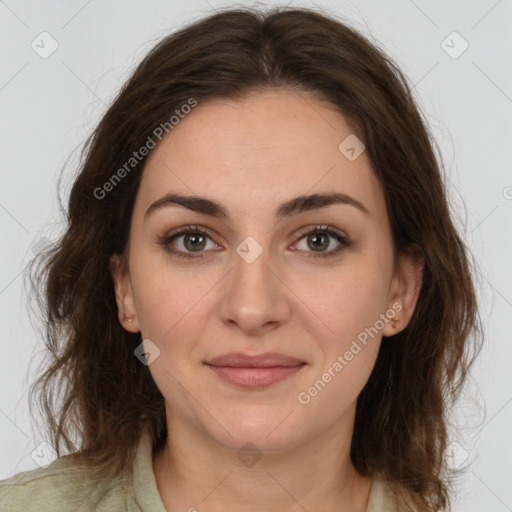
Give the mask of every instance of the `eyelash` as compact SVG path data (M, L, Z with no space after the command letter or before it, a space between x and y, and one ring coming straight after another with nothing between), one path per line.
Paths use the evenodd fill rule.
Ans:
M299 233L299 241L306 236L321 233L331 236L337 240L340 245L333 250L315 253L314 251L307 251L311 253L311 257L318 258L332 257L336 255L341 251L352 244L345 235L335 227L328 225L316 225L312 227L303 228ZM212 239L211 233L199 226L189 225L178 228L172 232L158 239L158 244L164 247L165 250L175 256L188 259L195 258L202 258L204 255L204 251L200 252L195 255L189 252L188 253L170 249L169 246L174 239L187 234L200 234Z

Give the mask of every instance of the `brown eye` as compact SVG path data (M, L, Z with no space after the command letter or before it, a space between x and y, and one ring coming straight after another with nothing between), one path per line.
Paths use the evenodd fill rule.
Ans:
M183 243L186 249L192 251L199 251L205 248L206 242L206 237L201 234L188 234L184 236Z
M312 229L302 230L302 236L297 244L298 249L307 253L313 257L323 257L334 256L352 244L345 235L336 228L329 226L317 226Z
M158 243L163 246L167 252L174 256L186 258L194 258L203 257L210 249L219 250L220 248L213 240L209 232L199 227L189 226L184 226L163 237L159 238Z
M329 247L330 240L328 236L324 234L320 234L314 233L316 234L308 235L307 240L308 246L315 251L322 251Z

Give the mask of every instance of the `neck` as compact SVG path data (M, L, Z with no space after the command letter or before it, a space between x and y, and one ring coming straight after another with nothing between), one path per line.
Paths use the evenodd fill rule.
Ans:
M153 464L157 485L165 507L168 512L191 510L215 512L238 511L254 512L264 510L270 512L287 510L292 511L317 510L343 512L365 512L372 480L357 473L350 460L350 445L351 435L339 436L327 431L303 444L278 453L256 453L243 455L218 443L198 429L169 418L172 422L169 429L171 433L162 452L154 455ZM334 425L337 430L344 432L338 425Z

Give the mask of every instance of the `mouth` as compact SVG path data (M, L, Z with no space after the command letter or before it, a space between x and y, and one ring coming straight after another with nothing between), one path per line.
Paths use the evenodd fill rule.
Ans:
M277 353L270 353L255 355L246 354L237 352L223 355L210 360L205 363L219 378L228 383L239 387L251 389L261 388L270 386L286 379L299 372L307 363L299 359Z
M305 365L305 363L298 366L276 367L236 367L208 365L215 373L220 378L227 382L243 388L256 388L267 387L283 380L299 372Z

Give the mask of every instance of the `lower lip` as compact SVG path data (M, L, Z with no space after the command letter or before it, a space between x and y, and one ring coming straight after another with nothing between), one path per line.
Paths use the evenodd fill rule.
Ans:
M208 365L219 377L229 383L234 384L240 387L254 389L269 386L285 379L297 373L305 364L299 366L285 367L233 367Z

